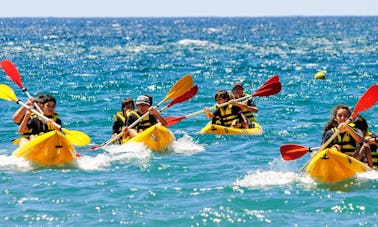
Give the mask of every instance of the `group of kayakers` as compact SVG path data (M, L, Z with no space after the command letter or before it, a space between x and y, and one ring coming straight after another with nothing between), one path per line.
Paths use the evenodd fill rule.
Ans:
M370 167L375 168L378 166L378 157L377 153L378 141L377 136L370 132L366 120L360 115L354 118L352 122L345 122L351 117L351 111L347 105L337 105L332 112L331 118L325 125L322 138L322 144L326 143L333 134L338 130L338 136L325 147L334 147L340 151L367 163ZM244 92L244 88L242 82L234 82L231 91L223 90L216 91L215 96L216 105L212 113L209 108L203 109L207 117L212 119L211 123L228 127L243 128L253 128L256 121L253 114L259 111L254 103L252 97ZM115 137L122 132L124 134L117 141L122 144L126 139L137 136L140 132L156 124L167 125L166 119L162 117L158 110L152 106L153 100L151 96L147 95L141 95L137 97L135 104L133 98L126 98L122 101L121 108L121 112L117 112L114 116L114 120L112 128L112 135ZM58 130L52 122L55 122L61 125L58 113L55 113L56 101L53 96L46 94L40 94L37 99L30 98L26 103L31 108L38 108L49 120L42 119L31 111L23 106L15 112L13 119L19 126L18 132L23 135L14 142L22 145L37 135L53 130Z

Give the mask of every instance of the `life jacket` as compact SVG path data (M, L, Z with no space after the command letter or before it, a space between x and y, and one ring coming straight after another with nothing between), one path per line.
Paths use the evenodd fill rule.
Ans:
M29 139L31 135L34 135L33 130L34 129L30 129L25 133L24 133L20 136L18 138L11 140L12 144L17 145L22 138L26 138ZM38 115L34 113L31 113L30 119L34 118L38 118ZM54 119L54 121L58 118L58 114L57 113L53 113L57 115L56 119Z
M232 104L228 104L227 106L219 108L218 110L220 114L221 115L216 115L214 119L213 120L213 124L215 124L229 127L230 126L231 126L233 121L236 119L240 119L240 116L232 112Z
M122 112L117 112L114 116L114 121L117 121L118 120L122 122L123 124L123 126L126 122L126 118L127 119L123 114Z
M256 120L252 112L246 109L242 109L241 113L246 117L252 122L256 122ZM249 95L245 93L240 97L245 97ZM251 102L248 98L247 100L247 104L249 104L249 102Z
M148 114L147 116L143 117L135 127L132 127L137 131L144 130L150 127L154 124L152 116L151 116ZM129 115L130 114L134 114L138 119L141 117L139 113L136 111L130 111Z
M353 155L358 145L357 143L352 137L349 133L343 132L345 133L339 133L335 139L334 142L334 144L336 144L340 145L341 149L341 152L346 154L349 155ZM332 132L335 133L337 129L336 127L334 128L332 128ZM354 125L352 124L348 124L353 128L354 128Z
M378 157L377 146L373 144L371 145L370 146L370 147L372 159L373 166L376 168L378 168ZM368 131L365 136L374 136L374 134L370 131Z
M374 150L376 151L371 150L372 162L374 167L378 168L378 156L377 149Z
M32 133L33 135L37 135L45 133L53 130L53 128L49 125L45 123L44 122L40 117L36 115L33 118L38 118L38 124L36 128L32 128ZM52 117L48 117L51 119L55 122L56 122L59 117L59 114L55 112L54 112ZM32 120L32 116L31 118Z

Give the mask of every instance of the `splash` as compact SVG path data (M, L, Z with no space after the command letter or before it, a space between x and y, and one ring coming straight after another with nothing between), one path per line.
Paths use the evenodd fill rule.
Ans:
M106 168L110 166L115 163L128 163L140 165L144 166L148 164L151 158L152 152L143 145L143 143L138 143L130 142L123 145L112 145L104 148L105 152L94 156L87 155L83 155L75 161L74 167L75 166L80 169L89 170L101 170Z
M33 170L33 166L30 162L23 158L16 157L11 155L11 156L4 155L0 155L0 170L5 171L23 171L25 172Z
M197 144L194 142L192 137L186 134L185 135L172 143L170 149L172 149L174 153L179 154L188 155L192 155L196 153L202 152L205 150L204 146Z

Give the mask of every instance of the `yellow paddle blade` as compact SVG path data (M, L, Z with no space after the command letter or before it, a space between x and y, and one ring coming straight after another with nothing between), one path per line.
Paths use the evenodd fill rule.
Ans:
M79 146L84 146L89 144L90 142L90 137L86 134L83 132L74 130L70 130L63 128L62 129L66 136L69 141L73 144Z
M16 102L17 100L17 98L13 90L8 86L4 84L0 84L0 98L8 101L12 101Z
M176 98L182 95L190 89L192 88L193 82L192 76L189 74L187 74L178 81L170 90L167 94L167 95L161 103L173 98Z

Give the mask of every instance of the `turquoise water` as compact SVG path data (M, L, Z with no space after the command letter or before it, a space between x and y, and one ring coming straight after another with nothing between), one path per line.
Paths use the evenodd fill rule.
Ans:
M329 225L358 226L377 226L377 196L378 176L376 172L361 174L349 181L333 185L319 184L298 172L309 159L309 154L291 163L281 160L279 146L291 143L314 147L319 145L323 126L329 118L331 108L341 102L353 107L367 88L378 81L377 17L290 17L286 18L151 18L63 19L56 18L40 19L0 19L0 59L11 59L18 68L25 86L34 95L41 92L54 94L58 101L57 109L66 128L85 132L92 138L91 145L76 148L82 157L70 165L51 168L36 166L22 159L10 156L15 147L9 141L17 136L17 127L12 121L12 115L18 107L15 103L0 100L0 195L0 222L6 226L136 225L159 226L234 226L325 226ZM162 100L173 85L185 74L191 74L199 89L197 96L187 102L175 105L163 112L163 116L181 116L213 106L213 94L220 89L230 89L233 81L242 80L248 93L252 93L271 76L278 74L283 87L281 93L268 97L256 97L255 102L259 108L257 119L265 130L262 136L225 136L203 135L196 134L208 121L204 115L188 118L170 128L177 138L169 149L170 155L154 153L139 144L134 144L91 151L90 147L110 138L113 113L119 111L122 99L128 96L135 98L140 94L152 94L155 105ZM378 106L363 112L373 132L378 132ZM1 82L11 86L21 100L26 100L26 95L1 71ZM314 80L314 74L319 71L326 72L326 80Z

